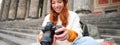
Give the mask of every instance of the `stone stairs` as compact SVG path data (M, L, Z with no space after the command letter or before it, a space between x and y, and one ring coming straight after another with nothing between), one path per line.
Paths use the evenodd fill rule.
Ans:
M23 20L6 21L1 21L0 24L0 39L4 39L4 41L10 43L10 45L29 45L33 43L36 43L36 39L40 29L41 25L41 24L43 21L42 17L41 19L37 19ZM100 34L101 38L108 38L108 37L112 38L118 43L120 43L120 37L119 39L120 35L120 21L118 20L120 20L119 16L120 18L120 13L113 13L109 14L99 15L94 15L80 16L82 22L83 21L85 23L93 24L93 25L97 26Z
M10 45L32 45L30 44L35 43L35 41L31 40L23 39L25 38L20 38L6 34L0 33L0 38L4 39L4 41L8 43Z
M93 24L93 25L97 26L100 34L101 38L113 38L116 42L120 44L120 13L119 12L116 12L107 14L97 15L90 15L80 16L82 22L83 21L85 23Z
M28 29L20 28L7 28L3 30L7 30L10 31L21 32L31 34L38 34L39 32L40 31L36 29L35 31L35 29L33 30L32 28Z
M120 36L120 30L118 29L99 29L102 36L103 35L105 34L109 35Z
M1 33L8 34L9 35L18 37L27 39L31 39L36 40L37 34L31 34L23 33L15 31L4 30L0 30Z
M22 20L8 21L4 21L0 22L0 39L4 39L5 43L7 41L9 43L11 44L9 45L30 45L34 43L37 43L37 37L39 33L41 25L41 24L43 21L42 17L41 19L34 19L26 20Z

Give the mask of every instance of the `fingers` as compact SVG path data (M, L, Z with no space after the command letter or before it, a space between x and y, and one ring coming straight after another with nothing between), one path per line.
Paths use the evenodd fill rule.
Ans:
M39 44L42 38L44 33L41 31L39 35L38 36L37 41Z
M68 36L64 36L66 37L61 37L55 39L62 41L66 40Z
M56 39L54 34L53 42L52 45L55 45Z
M55 35L55 37L63 37L67 35L67 31L64 31L63 33L59 35Z
M57 31L55 32L64 31L63 33L59 35L55 35L56 39L57 40L58 40L62 41L67 39L68 35L68 33L66 29L65 28L61 28L61 29L58 30L60 31L55 30Z
M60 31L65 31L66 30L63 26L62 28L55 30L55 33L62 32Z

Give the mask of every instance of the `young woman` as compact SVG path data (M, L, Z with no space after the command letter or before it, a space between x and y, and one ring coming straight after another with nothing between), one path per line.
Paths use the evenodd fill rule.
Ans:
M60 25L63 27L54 31L56 32L54 33L60 32L63 31L63 33L59 35L57 35L55 34L54 37L53 45L68 45L75 44L77 43L73 43L77 41L79 42L79 41L78 38L79 40L82 36L82 32L83 32L80 26L79 20L80 22L79 16L75 13L71 11L69 11L67 6L68 0L50 0L50 14L46 16L43 22L42 26L44 26L48 23L46 22L51 22L55 25ZM38 37L38 42L40 42L42 37L44 33L41 31Z

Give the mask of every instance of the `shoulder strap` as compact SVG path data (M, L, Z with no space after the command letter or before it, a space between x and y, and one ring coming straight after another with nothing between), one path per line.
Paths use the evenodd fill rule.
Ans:
M81 21L79 21L81 25L81 27L83 31L83 36L89 36L88 28L86 24L85 24Z

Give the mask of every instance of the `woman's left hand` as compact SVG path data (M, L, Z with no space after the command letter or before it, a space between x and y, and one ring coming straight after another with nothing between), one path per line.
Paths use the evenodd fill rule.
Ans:
M56 30L55 29L55 33L57 33L63 31L63 33L58 35L55 34L54 36L55 40L58 40L63 41L67 39L68 37L68 32L66 28L64 27L61 28Z

